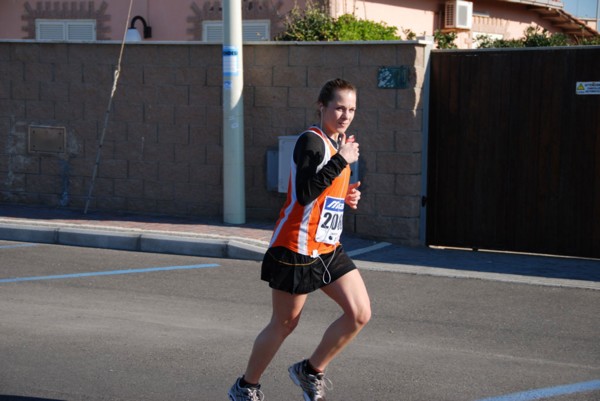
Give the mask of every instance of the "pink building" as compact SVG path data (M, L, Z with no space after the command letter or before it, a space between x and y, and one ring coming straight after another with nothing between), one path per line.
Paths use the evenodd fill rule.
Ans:
M353 14L360 18L396 26L404 39L409 31L419 36L430 36L437 30L458 32L457 45L461 48L475 47L475 40L478 35L489 35L495 38L512 39L522 37L525 29L533 24L552 32L561 32L577 37L589 37L599 34L592 28L597 21L582 21L564 12L562 0L477 0L473 1L407 0L380 1L324 0L332 16ZM53 1L11 0L0 2L0 39L59 40L89 41L120 40L126 27L132 24L127 19L129 0ZM135 28L143 35L144 25L151 28L145 40L158 41L189 41L220 42L222 35L222 14L220 1L185 0L168 1L158 0L135 0L133 4L132 17L139 16L135 21ZM244 41L269 40L282 30L284 16L296 4L296 0L242 0Z

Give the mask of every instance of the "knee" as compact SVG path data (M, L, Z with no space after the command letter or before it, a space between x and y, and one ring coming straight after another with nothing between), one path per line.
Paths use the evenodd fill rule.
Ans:
M279 321L271 321L272 324L275 328L284 338L290 335L298 325L300 318L298 315L297 317Z
M370 321L371 317L371 310L370 305L366 305L357 313L356 318L356 322L358 326L362 328L363 327Z
M358 330L362 329L371 319L371 308L369 303L358 307L352 311L352 315L351 315L355 325Z
M299 317L297 317L292 319L291 319L284 322L284 331L286 332L286 336L287 335L291 334L298 325L299 321Z

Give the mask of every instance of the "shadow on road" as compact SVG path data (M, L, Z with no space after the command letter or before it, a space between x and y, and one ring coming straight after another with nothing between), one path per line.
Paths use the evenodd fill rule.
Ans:
M413 266L423 266L433 268L448 269L538 277L592 281L596 282L600 281L600 260L540 255L536 255L487 251L478 251L421 247L406 247L391 245L371 252L354 256L353 259L374 262ZM350 239L349 244L353 246Z
M24 396L4 395L0 395L0 401L66 401L64 400L51 399L43 398L30 397Z

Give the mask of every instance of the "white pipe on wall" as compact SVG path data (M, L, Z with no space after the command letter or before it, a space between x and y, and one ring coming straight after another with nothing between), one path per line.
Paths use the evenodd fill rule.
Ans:
M223 5L223 49L222 53L223 61L223 188L224 223L241 224L245 223L245 190L244 145L243 96L243 65L242 42L242 13L241 0L224 0Z

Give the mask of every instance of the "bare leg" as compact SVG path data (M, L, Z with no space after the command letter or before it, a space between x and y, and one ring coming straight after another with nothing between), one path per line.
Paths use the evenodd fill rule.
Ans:
M283 342L298 324L303 307L307 297L307 294L292 294L278 290L272 290L272 306L273 310L271 320L268 324L259 334L256 339L249 359L244 378L248 383L258 383L262 375L277 352Z
M323 292L339 304L343 311L343 315L331 324L325 332L319 345L309 359L310 363L316 370L324 371L327 366L342 349L351 342L360 331L368 322L371 316L371 310L369 297L362 278L358 270L353 270L331 284L322 288Z

